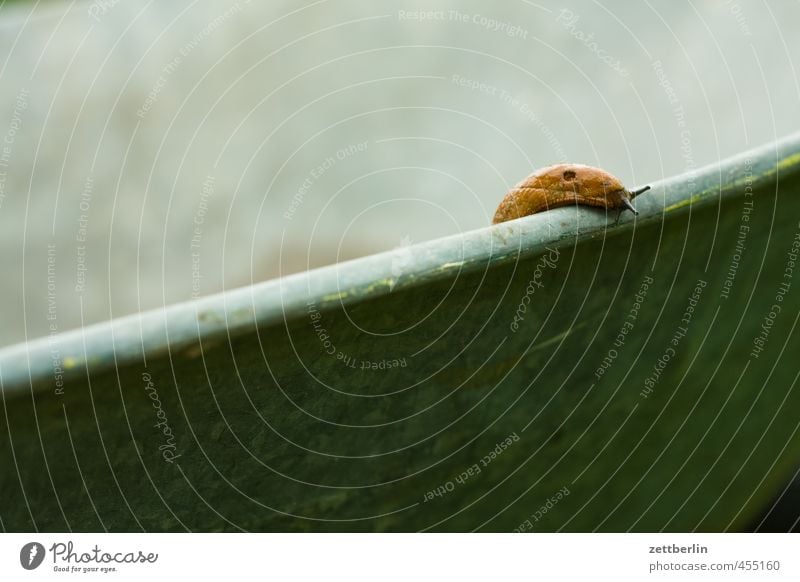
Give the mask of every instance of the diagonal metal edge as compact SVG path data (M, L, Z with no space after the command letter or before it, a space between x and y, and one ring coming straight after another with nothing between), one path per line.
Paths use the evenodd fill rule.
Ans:
M651 183L652 189L634 201L640 213L635 219L627 212L615 226L616 212L608 215L586 207L561 208L521 219L244 287L34 340L0 349L0 390L6 394L40 388L58 372L65 378L122 365L148 357L178 352L196 344L252 331L255 326L266 326L302 316L312 301L318 310L347 305L479 268L517 260L551 247L573 245L579 241L633 228L637 224L662 220L703 205L742 195L747 181L751 180L754 188L767 184L800 171L800 132L697 170Z

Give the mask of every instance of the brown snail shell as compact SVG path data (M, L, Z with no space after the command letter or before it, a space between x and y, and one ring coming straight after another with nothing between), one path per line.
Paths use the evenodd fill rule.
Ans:
M517 185L503 198L494 215L493 224L515 219L558 207L578 204L611 209L628 209L638 214L631 201L636 196L648 190L649 185L634 191L627 190L618 178L598 168L577 164L558 164L538 170Z

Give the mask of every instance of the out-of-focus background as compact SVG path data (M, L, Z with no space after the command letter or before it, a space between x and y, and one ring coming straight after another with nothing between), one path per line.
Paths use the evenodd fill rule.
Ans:
M93 2L7 2L0 7L0 290L0 346L331 263L485 226L506 189L536 168L563 160L599 165L632 186L689 171L794 131L800 124L800 43L796 38L800 4L737 1L647 2L412 1L375 3L336 0L251 2L226 0L167 3L100 0Z

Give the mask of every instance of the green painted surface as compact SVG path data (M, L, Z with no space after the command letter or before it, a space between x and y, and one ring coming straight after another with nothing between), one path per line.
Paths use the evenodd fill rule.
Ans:
M798 158L793 153L777 163L767 157L750 167L761 178L752 198L744 197L744 166L727 178L732 185L720 199L708 172L685 198L705 201L665 213L646 213L634 228L623 227L586 236L575 245L565 233L553 235L559 249L473 263L463 270L460 257L442 257L440 272L418 273L387 294L344 288L342 296L362 297L342 306L334 296L286 319L226 336L204 337L204 343L126 360L119 368L97 366L69 376L60 395L51 379L36 379L33 388L4 392L4 414L0 418L0 518L9 531L113 530L408 531L422 530L573 531L734 530L746 527L785 483L800 461L797 317L800 312L800 266L795 266L794 279L785 278L788 255L800 229ZM750 228L727 298L723 295L742 223ZM773 304L781 305L759 357L750 354ZM665 353L670 357L647 396L642 395ZM159 410L174 439L157 428ZM784 280L792 283L781 302L775 299ZM743 223L744 203L753 200L753 210ZM696 300L689 301L700 280L705 284Z

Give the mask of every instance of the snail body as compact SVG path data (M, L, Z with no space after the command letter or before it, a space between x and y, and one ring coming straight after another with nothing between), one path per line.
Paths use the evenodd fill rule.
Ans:
M631 200L651 187L647 186L634 191L627 190L618 178L598 168L577 164L558 164L538 170L517 185L503 198L494 215L493 224L499 223L559 207L580 204L608 209L631 210L634 214L638 214Z

